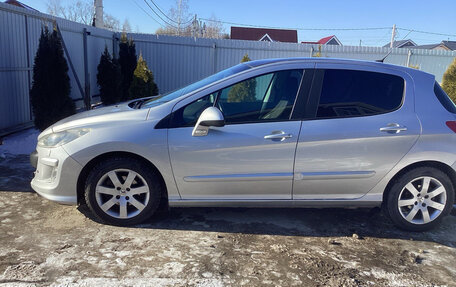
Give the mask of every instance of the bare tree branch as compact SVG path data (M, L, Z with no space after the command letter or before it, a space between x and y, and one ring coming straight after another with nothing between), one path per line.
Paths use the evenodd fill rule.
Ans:
M170 10L168 14L168 23L163 27L157 29L155 33L157 34L186 36L189 37L216 38L226 38L227 36L222 23L217 21L216 15L212 15L211 20L215 20L204 24L202 27L198 21L190 21L191 17L189 10L188 0L175 0L175 5ZM180 7L178 6L180 1Z
M95 12L93 3L89 0L79 0L65 3L65 5L63 5L61 0L48 0L47 7L47 12L51 15L59 17L72 21L88 25L92 25L93 17ZM120 21L116 18L110 14L104 13L103 18L105 28L110 30L119 31L120 29Z

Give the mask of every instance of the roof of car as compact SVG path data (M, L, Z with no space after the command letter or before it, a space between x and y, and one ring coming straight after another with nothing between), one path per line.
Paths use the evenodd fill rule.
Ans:
M329 58L307 57L298 57L294 58L282 58L264 59L251 61L243 63L253 68L270 64L280 63L301 62L327 63L344 64L352 64L376 66L388 67L393 69L400 70L413 71L425 73L426 72L422 71L403 66L395 65L381 62L352 59Z

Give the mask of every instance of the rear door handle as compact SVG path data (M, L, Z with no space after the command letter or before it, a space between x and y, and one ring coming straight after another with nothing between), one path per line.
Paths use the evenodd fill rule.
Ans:
M264 136L264 139L278 140L282 141L288 138L292 138L292 134L288 134L282 131L273 131L272 134Z
M382 132L386 132L389 133L396 134L402 131L407 131L407 128L396 123L391 123L384 127L380 128L381 133Z

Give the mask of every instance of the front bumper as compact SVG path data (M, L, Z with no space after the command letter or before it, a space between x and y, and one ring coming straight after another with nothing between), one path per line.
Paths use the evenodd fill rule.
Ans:
M37 168L38 158L38 153L36 150L30 154L30 162L32 166L36 169Z
M83 167L71 157L68 154L62 147L60 147L49 149L37 147L37 156L31 154L31 161L32 165L36 157L36 170L33 178L31 182L31 187L40 195L49 200L64 204L77 205L77 179Z

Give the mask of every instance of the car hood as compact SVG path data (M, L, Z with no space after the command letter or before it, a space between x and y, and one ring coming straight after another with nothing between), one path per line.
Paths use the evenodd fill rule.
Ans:
M117 105L109 106L91 110L75 114L59 121L44 131L42 134L43 135L53 132L57 132L73 128L81 127L108 122L116 122L137 121L146 120L149 110L150 109L133 109L127 105L129 103L123 103Z

